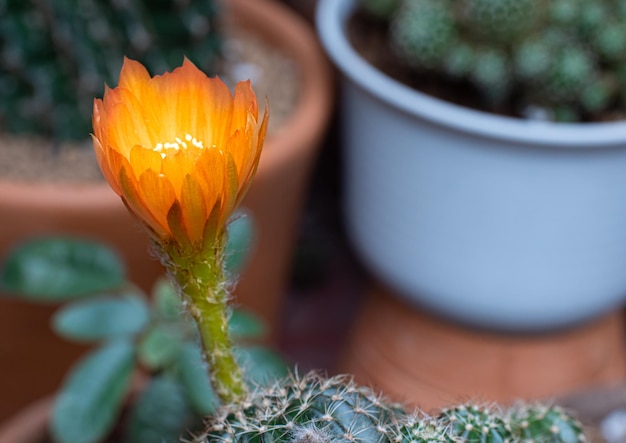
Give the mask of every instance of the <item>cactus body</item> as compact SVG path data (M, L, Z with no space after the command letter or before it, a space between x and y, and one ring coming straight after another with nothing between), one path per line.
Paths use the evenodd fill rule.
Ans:
M396 422L393 408L383 403L371 390L357 386L351 381L343 377L325 379L314 374L310 374L302 378L294 377L284 383L278 384L268 390L260 391L254 394L240 406L227 407L221 414L211 420L207 432L193 441L198 442L266 443L283 442L304 443L345 441L381 443L388 442L392 423Z
M501 416L502 414L487 407L480 407L472 405L462 405L449 409L445 409L440 416L440 421L443 425L448 427L448 433L457 439L471 443L502 443L509 440L511 436L510 427Z
M453 15L449 11L448 0L417 0L404 3L397 13L391 29L391 36L398 51L407 57L408 62L420 68L436 68L440 66L450 48L454 47L456 40Z
M586 441L582 426L579 422L566 413L563 409L556 406L549 407L545 405L522 405L513 410L510 417L511 421L514 425L512 432L513 437L522 441L532 441L538 443L582 443Z
M271 388L257 391L241 403L226 406L208 421L206 431L188 442L193 443L391 443L499 443L529 441L537 443L583 443L582 424L558 407L519 405L507 410L495 407L480 407L468 404L445 409L436 417L430 417L420 412L403 408L382 398L369 389L358 386L349 378L342 376L326 379L314 373L302 377L296 376L280 381Z
M417 416L405 418L399 425L392 441L396 443L455 443L454 437L449 433L449 429L441 422L431 418L423 418L421 419Z
M536 26L541 17L542 6L540 0L462 0L460 7L460 11L458 15L459 25L466 28L467 32L479 38L501 44L510 44L515 42Z

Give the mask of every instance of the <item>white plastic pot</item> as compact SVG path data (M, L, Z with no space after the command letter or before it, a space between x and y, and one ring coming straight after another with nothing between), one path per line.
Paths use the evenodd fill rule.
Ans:
M344 75L342 94L345 177L345 210L348 230L356 247L371 270L401 294L430 309L463 322L489 328L517 331L531 331L562 327L587 320L622 305L626 299L626 122L587 124L555 124L502 117L467 109L417 92L379 72L356 53L345 36L345 25L356 4L355 0L319 0L317 15L318 32L326 51Z

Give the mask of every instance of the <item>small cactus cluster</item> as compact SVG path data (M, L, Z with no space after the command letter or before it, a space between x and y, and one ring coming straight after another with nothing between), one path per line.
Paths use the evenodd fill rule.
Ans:
M313 372L303 376L292 375L269 388L258 390L243 402L227 406L208 420L206 432L189 441L196 443L220 442L225 443L450 443L456 442L497 443L512 442L559 443L577 443L585 441L582 425L573 417L557 406L535 405L518 405L505 410L495 407L483 407L464 405L442 410L438 416L430 417L420 412L408 411L400 405L389 402L368 388L359 386L348 376L325 378Z
M25 0L2 0L0 4L0 126L5 133L34 134L58 141L85 139L91 130L92 98L101 94L104 82L113 86L124 56L138 60L154 74L170 70L179 65L185 55L208 74L214 74L221 44L218 22L218 7L212 0L63 0L47 1Z
M522 116L539 115L558 121L585 121L602 112L626 106L626 3L622 0L552 0L547 2L542 0L360 0L362 9L373 16L388 22L388 37L391 45L400 57L417 72L430 72L443 75L453 81L468 82L479 92L488 108L496 109L505 102L513 100L517 103L515 113Z

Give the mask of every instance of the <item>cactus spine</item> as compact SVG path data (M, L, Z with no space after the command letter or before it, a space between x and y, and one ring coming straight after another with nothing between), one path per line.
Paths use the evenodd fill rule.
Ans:
M385 16L388 20L390 45L418 75L425 72L440 74L454 81L464 81L472 85L484 99L483 105L495 110L507 101L515 101L518 115L525 115L529 109L540 108L554 120L577 120L590 119L594 113L626 106L626 8L621 0L606 0L591 2L580 0L557 0L546 2L539 0L411 0L387 1L361 0L363 10L380 18Z
M293 375L269 388L258 390L242 402L226 406L208 421L206 431L193 439L190 443L340 443L450 443L457 442L480 443L497 443L531 441L538 443L581 443L585 441L582 425L573 417L560 408L553 406L521 404L505 409L494 407L482 407L468 404L442 410L438 416L430 417L418 411L409 410L385 400L368 388L356 385L353 380L345 376L325 378L313 372L302 377Z

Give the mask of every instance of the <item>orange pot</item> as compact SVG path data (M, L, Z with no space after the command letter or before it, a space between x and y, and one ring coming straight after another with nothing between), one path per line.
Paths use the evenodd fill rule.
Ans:
M317 40L313 28L302 18L281 4L274 1L244 0L228 0L234 19L241 27L253 31L278 48L295 61L302 85L297 106L285 124L269 137L265 144L258 172L242 205L251 211L256 229L256 239L248 263L242 271L235 293L235 302L252 310L265 319L271 327L277 324L282 309L291 256L296 238L298 222L316 156L327 126L333 102L332 70Z
M331 112L332 98L331 69L310 25L286 7L272 0L228 0L230 19L267 42L276 46L295 61L300 78L298 104L283 125L268 136L255 180L243 204L252 214L256 230L255 243L246 267L242 270L235 296L237 305L254 311L272 326L280 314L291 254L295 241L298 218L304 199L311 170ZM0 257L10 248L33 236L67 234L88 237L106 242L121 254L128 266L130 279L147 290L162 273L161 265L148 254L149 240L129 214L120 200L106 184L59 185L0 182ZM0 392L17 391L9 397L3 394L0 404L0 420L34 399L50 392L58 386L59 379L82 348L65 344L50 334L47 324L52 308L35 307L0 298L0 362L10 362L11 372L7 375L7 364L0 379ZM41 355L41 348L44 343L53 357ZM33 379L30 367L37 371L38 377Z
M5 423L0 428L0 443L43 443L46 433L52 405L52 398L44 398L37 401L23 410Z
M626 373L626 363L623 312L616 311L595 322L563 331L531 335L508 335L466 328L430 315L406 304L396 295L379 286L369 293L363 309L358 316L340 364L340 371L353 373L359 382L372 384L394 399L407 402L428 410L470 399L507 403L517 399L535 400L561 396L586 388L608 385L622 381Z

